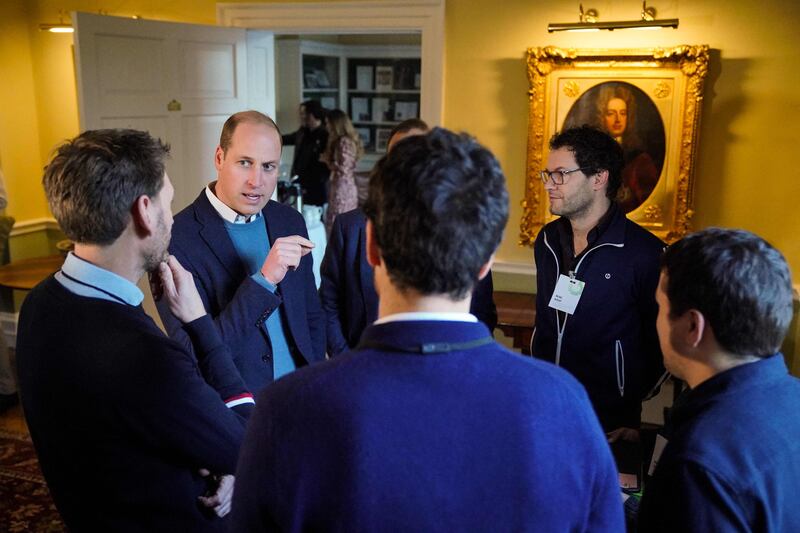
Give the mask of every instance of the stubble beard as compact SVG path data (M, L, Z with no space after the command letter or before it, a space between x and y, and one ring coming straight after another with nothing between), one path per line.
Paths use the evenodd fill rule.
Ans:
M551 213L554 215L565 217L569 219L579 218L588 212L591 208L594 199L589 195L586 196L574 196L568 200L561 198L561 206L556 208L555 209L551 202L550 209Z
M168 249L171 236L164 221L163 214L158 218L157 229L158 235L154 239L153 247L144 254L144 268L147 273L155 272L161 263L166 261L170 255Z

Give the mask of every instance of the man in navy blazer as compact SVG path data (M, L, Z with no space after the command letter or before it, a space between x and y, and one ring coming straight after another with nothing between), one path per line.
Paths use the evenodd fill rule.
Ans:
M320 297L327 321L327 346L329 355L334 356L356 346L365 328L376 320L378 312L378 297L374 287L373 270L366 260L366 218L362 210L358 208L335 218L321 267ZM492 331L497 326L497 314L493 296L492 271L478 282L473 293L470 311ZM426 134L429 130L428 124L419 119L407 119L393 128L388 143L389 151L401 140L409 136Z
M215 156L217 180L206 187L192 204L176 215L170 250L193 275L204 303L233 355L233 360L249 388L255 392L297 367L325 359L325 325L312 270L311 242L302 216L291 208L269 200L275 189L281 150L280 132L272 119L256 111L245 111L233 115L225 122ZM164 305L159 304L159 312L170 336L189 342L179 323Z
M321 267L320 297L327 321L327 340L328 352L332 357L356 346L365 328L376 320L378 315L378 296L375 290L373 278L374 273L366 258L366 217L361 209L356 209L336 216ZM490 271L487 276L477 282L473 291L470 312L486 325L489 331L493 331L497 323L497 315L493 297L493 285Z
M498 161L472 138L435 128L431 133L402 141L378 164L364 209L367 216L367 260L374 270L375 286L380 297L378 321L367 327L357 349L295 372L260 393L241 451L234 493L232 531L624 531L621 500L613 458L584 389L564 369L513 353L494 341L488 329L468 312L473 285L488 272L508 218L508 195Z

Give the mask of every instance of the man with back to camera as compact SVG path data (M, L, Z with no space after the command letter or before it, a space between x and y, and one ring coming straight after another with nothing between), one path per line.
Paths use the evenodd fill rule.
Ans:
M212 316L247 386L255 392L299 366L325 359L325 319L320 306L312 269L311 242L302 216L290 207L269 200L276 188L281 149L281 134L272 119L256 111L244 111L233 115L225 122L215 156L217 180L207 186L193 203L176 215L170 250L193 275L206 308ZM165 305L160 304L159 312L170 336L189 342L179 324L171 315Z
M533 356L551 361L571 372L585 387L609 440L637 440L641 419L641 403L656 386L663 371L655 324L657 309L654 297L663 243L649 232L627 219L614 200L621 183L622 149L612 137L594 128L584 126L563 131L551 138L546 170L540 172L548 194L551 213L561 217L545 225L533 245L537 274L536 319L532 350Z
M374 288L373 271L366 259L366 217L361 207L336 217L321 267L320 300L326 313L328 352L332 357L356 346L364 329L376 320L378 312L378 296ZM472 298L470 311L493 332L497 322L497 315L493 297L492 271L476 283ZM414 135L425 135L429 130L428 124L419 119L408 119L395 126L392 131L388 143L388 151L401 140Z
M468 312L473 284L488 272L508 218L508 197L501 168L491 153L469 137L437 128L427 135L411 137L396 145L379 163L370 182L367 204L367 255L380 299L378 321L366 329L356 350L289 375L261 393L241 453L234 496L232 529L238 532L273 530L419 531L623 531L622 508L613 460L584 390L567 372L536 360L519 356L495 343L488 329Z
M167 251L172 223L171 204L174 190L164 170L168 148L144 132L129 130L87 131L61 146L45 171L43 182L50 208L66 235L76 243L60 271L33 288L21 308L17 349L20 386L26 419L49 490L67 526L74 531L225 531L225 523L203 508L209 505L222 517L228 510L233 482L226 475L214 497L202 497L209 487L198 471L208 468L213 474L232 474L253 401L231 361L230 354L205 311L190 274ZM196 358L180 344L166 337L141 308L142 294L135 284L145 271L154 272L157 291L193 342Z
M307 204L321 206L328 202L328 184L330 171L326 163L322 162L320 158L326 149L328 141L328 132L325 126L325 110L317 100L308 100L300 103L299 110L300 128L294 132L282 136L282 141L284 145L295 147L294 157L291 169L291 176L299 176L299 182L303 191L303 202Z
M800 470L800 380L789 375L783 356L778 351L792 319L792 285L788 264L779 252L758 236L745 231L712 228L689 235L666 249L656 298L659 304L658 331L666 368L690 387L671 412L669 438L651 480L646 486L639 513L639 530L696 532L719 531L800 532L800 509L792 501L796 499Z

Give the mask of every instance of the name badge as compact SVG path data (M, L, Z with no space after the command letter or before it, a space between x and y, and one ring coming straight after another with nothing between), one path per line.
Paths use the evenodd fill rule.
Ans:
M584 282L580 280L566 276L562 274L559 278L549 304L550 307L568 314L573 314L577 306L585 286Z

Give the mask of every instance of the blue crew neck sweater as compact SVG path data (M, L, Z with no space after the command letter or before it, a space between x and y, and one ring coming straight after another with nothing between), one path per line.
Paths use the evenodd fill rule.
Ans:
M265 222L262 216L250 223L242 224L235 224L225 221L225 227L237 253L245 265L247 271L253 280L274 293L278 288L265 279L261 273L260 269L270 250L270 243ZM267 319L261 327L265 327L271 344L273 359L273 375L275 380L296 369L296 364L291 355L286 338L283 326L283 311L280 305Z

